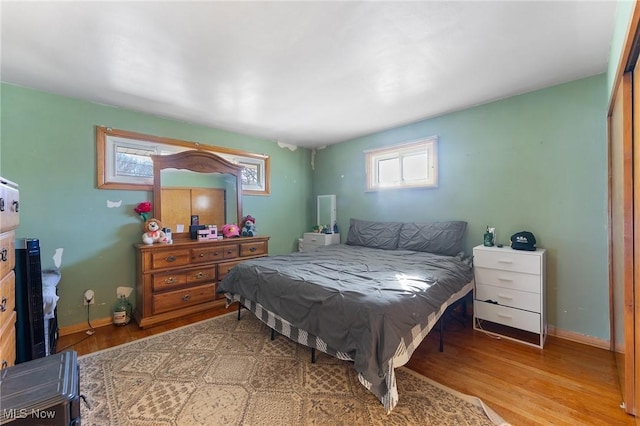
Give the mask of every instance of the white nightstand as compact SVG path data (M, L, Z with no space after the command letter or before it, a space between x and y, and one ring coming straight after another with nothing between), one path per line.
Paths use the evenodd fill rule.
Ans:
M337 244L340 244L340 233L331 234L327 234L310 232L303 234L302 249L301 251L307 252L315 249L322 246Z
M474 304L474 329L486 331L516 341L542 348L547 334L546 311L546 250L527 251L515 250L509 247L494 247L476 246L473 250L474 273L475 277ZM538 335L536 339L525 340L527 334L509 333L513 329L523 330Z

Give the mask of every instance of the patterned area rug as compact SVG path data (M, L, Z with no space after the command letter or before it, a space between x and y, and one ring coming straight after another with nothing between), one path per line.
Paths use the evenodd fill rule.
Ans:
M405 368L397 369L397 378L400 401L391 414L386 415L382 404L360 384L351 363L318 352L316 364L310 363L310 350L280 335L270 341L270 329L247 311L243 311L242 319L238 321L235 312L123 345L80 357L80 375L81 391L87 398L92 408L82 407L82 425L120 425L124 426L181 425L479 425L504 424L502 419L476 399L447 389Z

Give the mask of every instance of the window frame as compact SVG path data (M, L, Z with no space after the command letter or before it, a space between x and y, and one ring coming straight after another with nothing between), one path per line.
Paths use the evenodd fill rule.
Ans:
M227 160L240 165L245 164L257 167L259 176L257 185L247 187L243 184L242 195L270 195L270 159L268 155L252 153L240 150L203 144L176 139L161 137L96 125L97 169L97 188L102 189L139 190L153 191L153 177L114 177L115 149L119 146L142 149L167 154L171 154L186 150L202 150L211 152L220 156Z
M416 140L385 147L372 149L364 151L365 157L365 192L370 192L403 189L408 188L438 188L438 138L436 135ZM427 169L432 171L427 174L427 178L419 181L406 181L402 179L402 170L399 182L395 184L383 185L379 184L379 163L384 160L395 159L400 160L400 168L402 168L402 158L409 155L424 152L427 154Z

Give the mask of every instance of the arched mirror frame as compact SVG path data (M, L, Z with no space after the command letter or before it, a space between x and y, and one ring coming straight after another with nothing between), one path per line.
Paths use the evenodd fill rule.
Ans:
M240 224L242 220L242 179L241 172L243 167L232 163L210 152L197 150L189 150L170 155L152 155L153 164L154 180L153 192L154 198L154 214L157 219L162 220L161 170L173 168L176 169L183 169L203 173L221 173L233 175L236 179L237 209L237 213L236 224ZM173 233L173 239L189 239L189 232L185 233ZM226 219L230 222L230 217Z

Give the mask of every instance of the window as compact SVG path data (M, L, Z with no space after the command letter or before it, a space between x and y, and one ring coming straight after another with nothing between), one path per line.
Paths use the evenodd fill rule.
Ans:
M433 136L425 139L393 146L365 151L367 191L373 191L398 188L436 188L438 183L437 168L437 137Z
M269 156L251 153L220 147L205 145L198 143L164 138L98 126L97 131L97 174L98 188L107 189L153 190L153 163L150 156L173 154L181 151L197 149L210 151L233 163L244 166L242 173L243 195L266 195L270 194L269 177Z

